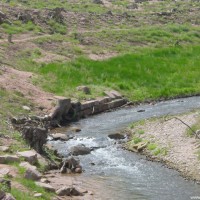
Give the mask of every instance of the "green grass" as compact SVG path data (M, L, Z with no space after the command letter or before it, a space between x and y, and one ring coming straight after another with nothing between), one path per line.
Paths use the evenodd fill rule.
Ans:
M200 94L200 72L199 68L200 64L200 46L188 46L186 47L172 47L153 50L151 49L144 49L143 52L121 56L104 61L94 61L83 58L78 59L70 63L63 64L57 63L45 64L40 67L39 72L44 78L42 84L45 89L51 92L61 95L69 95L69 91L74 92L75 87L79 85L102 86L115 89L120 91L130 99L134 101L140 101L164 98L171 98L190 95Z
M40 28L38 25L36 25L30 21L26 23L22 23L21 21L13 21L13 25L12 23L11 25L6 23L1 24L1 28L4 30L2 31L8 34L17 34L27 32L42 32L41 26Z
M150 143L147 145L147 149L150 151L151 151L152 154L156 156L160 155L165 156L167 155L167 148L162 148L158 147L158 145L154 143Z
M50 198L53 194L49 192L46 192L45 189L42 188L36 185L34 181L23 178L18 179L19 182L26 187L30 189L28 190L35 191L38 193L43 193L44 196L43 199L50 199Z
M14 188L12 188L11 190L11 194L14 195L12 196L16 198L16 200L34 200L37 198L32 197L34 196L30 194L30 193L22 191L18 189ZM42 200L42 198L38 198L36 199Z
M24 7L33 8L42 9L46 8L53 9L57 7L62 7L69 10L79 12L83 12L87 11L88 12L92 12L101 13L106 11L109 10L102 6L97 4L93 4L92 1L88 0L82 0L80 4L80 2L74 2L62 1L54 0L42 1L34 0L28 1L30 0L25 1L17 0L10 0L9 4L10 6L23 5ZM2 0L3 3L7 2L6 0Z
M167 149L165 148L156 148L153 152L154 155L156 156L160 155L165 156L167 155Z
M150 143L149 145L148 143L147 149L151 151L155 150L157 147L158 146L154 143Z
M136 137L134 137L133 140L134 144L138 144L138 143L142 142L142 138Z

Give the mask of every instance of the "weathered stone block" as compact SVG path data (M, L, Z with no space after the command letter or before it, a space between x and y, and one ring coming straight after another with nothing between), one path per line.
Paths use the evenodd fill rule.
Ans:
M118 91L114 90L110 91L115 97L116 98L122 98L122 96Z
M60 133L54 133L56 134L52 134L53 139L55 140L59 140L66 141L70 139L70 137L68 135Z
M85 110L91 108L96 105L99 105L99 101L97 100L90 100L92 101L87 101L82 103L81 106L81 110Z
M38 182L35 182L37 186L38 185L40 187L44 188L46 190L51 192L55 192L55 188L50 185L50 184Z
M18 156L12 155L2 155L4 156L0 156L0 164L3 164L11 162L13 163L14 162L19 162L20 160Z
M31 164L33 164L37 163L37 153L35 151L32 150L28 151L18 152L17 155L23 158L23 159Z
M38 168L36 166L29 164L31 163L26 162L22 162L22 164L21 162L19 166L24 167L22 168L28 169L32 168L36 170Z
M80 117L86 117L87 116L92 115L93 111L93 108L89 108L80 112Z
M28 168L25 173L24 177L27 179L34 180L39 180L42 176L40 172L33 168Z
M8 152L9 151L9 147L7 146L0 146L0 151L4 152Z
M119 107L127 103L128 102L124 99L118 99L113 101L109 103L108 104L108 108L111 109Z
M104 104L110 102L112 99L109 97L100 97L102 98L98 98L99 104Z
M115 99L115 95L113 94L109 91L104 91L104 94L108 96L109 98L114 99Z
M111 99L122 98L122 96L118 91L114 90L110 91L106 91L104 92L107 96L111 98Z

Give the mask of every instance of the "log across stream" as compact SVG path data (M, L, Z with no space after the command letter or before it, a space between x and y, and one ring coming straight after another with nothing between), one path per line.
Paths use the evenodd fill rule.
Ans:
M133 122L153 117L157 117L169 114L177 114L200 108L200 97L192 97L188 98L167 101L158 103L154 105L143 105L135 107L126 108L111 112L101 114L82 120L74 124L81 127L81 131L77 133L75 138L65 142L63 141L49 141L58 151L61 155L66 156L68 155L70 147L80 144L84 144L88 147L97 147L91 154L80 156L78 156L85 171L80 177L88 188L90 187L95 189L98 199L129 200L135 199L142 200L167 200L171 199L184 200L192 199L194 197L200 196L200 185L194 183L194 182L185 180L178 172L167 168L161 164L148 161L143 156L120 149L120 144L116 144L114 140L107 138L108 134L115 133L123 129ZM63 128L56 131L65 133L67 129ZM137 112L142 109L145 112Z

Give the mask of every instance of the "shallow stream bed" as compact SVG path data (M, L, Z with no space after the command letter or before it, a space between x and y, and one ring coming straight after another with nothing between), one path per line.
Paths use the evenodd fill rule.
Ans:
M69 148L78 144L84 144L88 147L99 147L88 155L78 156L85 171L79 178L84 181L85 187L95 189L96 197L103 200L107 199L112 200L117 200L121 199L126 200L188 200L200 196L200 186L191 181L187 181L174 170L169 169L161 164L148 161L142 156L122 149L115 141L108 138L108 134L115 133L123 129L133 122L154 117L183 113L191 110L200 108L200 97L190 97L192 98L187 98L162 102L152 105L143 105L135 107L131 107L105 113L81 120L74 125L81 127L81 132L77 133L75 138L66 142L58 141L52 141L50 142L58 151L61 155L66 156L69 152ZM66 130L61 129L63 133ZM142 110L145 112L137 112Z

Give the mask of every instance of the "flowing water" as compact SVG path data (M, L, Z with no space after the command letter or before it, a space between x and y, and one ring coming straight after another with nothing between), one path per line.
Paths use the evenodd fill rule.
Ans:
M66 142L58 141L51 141L51 144L55 146L59 152L61 154L65 156L69 153L69 148L78 144L84 144L88 147L100 147L93 151L88 155L78 156L85 171L81 176L85 181L86 186L89 187L95 188L100 192L97 192L98 199L129 200L188 200L197 197L200 199L200 186L191 181L187 181L179 175L179 173L173 170L167 168L161 164L148 161L142 156L135 153L129 152L120 148L119 144L115 144L115 141L108 138L108 134L115 133L126 127L133 122L153 117L157 117L169 114L177 114L189 111L193 109L200 108L200 97L190 97L192 98L187 98L162 102L152 105L144 105L122 109L112 112L108 112L85 119L79 121L75 124L81 127L81 132L77 133L75 138ZM137 112L140 110L145 110L145 112Z

